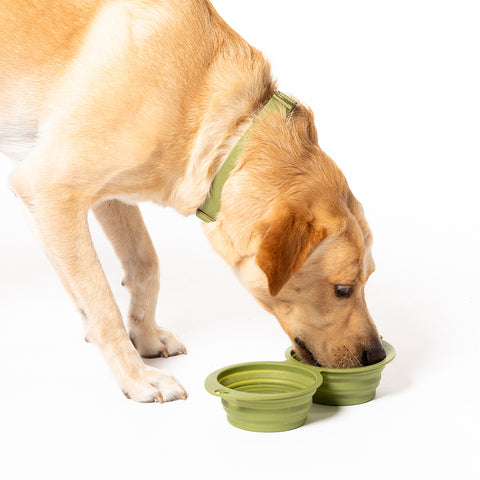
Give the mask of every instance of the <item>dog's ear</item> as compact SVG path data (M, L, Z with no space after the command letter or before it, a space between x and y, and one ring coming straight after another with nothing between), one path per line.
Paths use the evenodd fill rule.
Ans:
M269 291L272 296L276 296L289 279L298 271L308 257L319 243L328 236L339 232L342 228L341 221L330 214L320 215L324 218L317 218L307 210L291 204L283 204L275 207L270 210L257 228L263 235L256 257L256 262L266 275L268 280Z

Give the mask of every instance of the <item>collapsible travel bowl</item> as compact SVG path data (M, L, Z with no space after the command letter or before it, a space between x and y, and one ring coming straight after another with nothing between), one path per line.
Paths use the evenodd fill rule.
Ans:
M381 373L386 365L394 359L395 355L395 350L388 342L381 340L386 353L385 359L375 364L357 368L336 369L308 366L323 376L323 382L319 387L313 397L313 402L318 404L333 405L353 405L367 402L371 400L375 397L376 389L380 382L381 377ZM284 352L288 362L295 363L300 363L301 361L291 346Z
M276 432L294 429L304 424L312 402L312 397L322 382L322 376L320 372L295 360L280 362L256 362L237 364L220 369L210 374L205 381L205 387L209 393L222 398L222 403L227 415L228 421L236 427L247 430L262 432Z

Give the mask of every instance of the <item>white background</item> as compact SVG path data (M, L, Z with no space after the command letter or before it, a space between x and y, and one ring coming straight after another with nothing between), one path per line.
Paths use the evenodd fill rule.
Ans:
M274 434L250 433L228 425L219 400L205 392L202 381L213 370L232 363L257 360L281 360L288 341L276 321L257 306L205 241L198 221L152 205L141 206L161 260L162 286L157 321L182 337L189 351L187 356L146 362L172 371L189 392L189 400L165 404L137 404L124 398L95 347L84 343L80 318L26 225L19 205L7 188L6 179L14 164L1 160L0 309L0 440L0 476L5 479L42 478L193 478L203 475L215 478L340 478L480 478L479 455L478 371L475 364L479 333L479 232L478 167L480 158L479 35L480 10L478 1L298 1L216 0L214 5L232 26L270 58L280 88L314 108L321 146L338 163L365 209L374 234L377 271L369 282L366 300L382 335L396 347L398 357L386 368L374 402L343 408L313 406L305 426L293 431ZM93 222L95 242L123 312L128 307L128 294L120 285L122 273L109 245Z

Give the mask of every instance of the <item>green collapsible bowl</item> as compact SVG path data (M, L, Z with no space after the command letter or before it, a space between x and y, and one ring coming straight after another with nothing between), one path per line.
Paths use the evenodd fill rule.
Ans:
M290 362L286 361L282 362L265 361L238 364L219 369L208 376L205 381L205 389L213 395L221 397L223 406L226 412L228 421L236 427L246 430L261 432L276 432L294 429L304 424L312 402L312 397L322 382L322 373L295 361Z
M367 402L374 398L381 378L381 373L386 365L394 359L395 355L395 351L392 345L382 339L383 346L386 352L386 358L377 363L363 367L353 368L337 369L309 366L309 368L318 372L323 376L323 382L319 387L313 397L313 402L318 404L342 406L359 404ZM301 359L297 355L291 346L284 352L288 362L295 363L301 363Z

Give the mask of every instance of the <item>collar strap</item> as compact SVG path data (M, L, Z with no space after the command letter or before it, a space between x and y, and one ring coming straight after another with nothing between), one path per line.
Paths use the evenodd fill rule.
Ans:
M288 115L297 105L296 101L279 91L276 91L254 120L250 125L244 135L240 138L227 157L224 163L213 180L208 196L204 202L197 211L196 216L205 222L212 222L216 221L217 215L220 210L221 204L221 196L224 185L237 162L242 152L247 138L249 134L255 126L258 119L261 119L270 112L283 107Z

